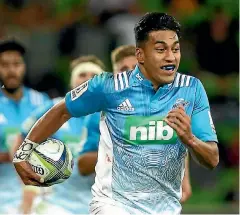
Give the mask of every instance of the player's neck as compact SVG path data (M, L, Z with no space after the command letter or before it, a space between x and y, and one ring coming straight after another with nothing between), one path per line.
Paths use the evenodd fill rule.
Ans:
M8 92L5 88L2 88L3 93L9 98L10 98L17 101L21 99L23 95L23 87L21 87L23 86L19 87L16 91L12 93Z
M139 68L144 77L149 80L152 84L155 91L157 91L161 85L161 84L155 81L147 72L143 66L139 64Z

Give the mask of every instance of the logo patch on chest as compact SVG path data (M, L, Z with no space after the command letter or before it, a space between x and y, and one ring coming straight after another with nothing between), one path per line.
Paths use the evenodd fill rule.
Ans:
M178 99L177 99L175 104L173 105L172 109L178 108L181 104L184 108L186 107L191 103L187 101L186 101L182 98Z
M124 135L125 141L129 143L129 144L140 145L161 144L175 144L177 139L177 135L175 131L163 121L163 117L156 116L152 117L136 116L130 116L126 118L125 125Z
M129 100L130 99L126 99L125 101L120 104L117 108L117 110L132 111L134 111L134 108Z

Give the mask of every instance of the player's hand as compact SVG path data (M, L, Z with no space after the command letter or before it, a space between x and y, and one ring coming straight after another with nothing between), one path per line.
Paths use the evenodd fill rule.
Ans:
M34 172L31 166L28 161L28 158L36 147L38 146L38 144L33 142L30 140L26 138L23 142L19 147L15 153L13 159L13 163L17 172L25 185L42 186L44 186L44 179L42 178Z
M191 122L190 118L186 113L183 106L179 106L179 107L174 109L170 111L164 120L165 120L168 125L176 131L178 136L182 143L183 143L189 146L192 146L194 137L191 130Z
M33 171L31 166L30 165L27 161L22 161L20 162L14 163L15 168L20 177L25 185L42 186L47 186L45 185L44 184L44 180Z

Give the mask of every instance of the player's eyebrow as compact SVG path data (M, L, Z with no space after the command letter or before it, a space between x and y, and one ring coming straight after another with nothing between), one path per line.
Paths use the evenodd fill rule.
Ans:
M164 41L159 40L157 41L153 44L158 44L161 43L159 44L169 45ZM179 41L178 39L177 41L176 41L171 45L174 45L180 42Z

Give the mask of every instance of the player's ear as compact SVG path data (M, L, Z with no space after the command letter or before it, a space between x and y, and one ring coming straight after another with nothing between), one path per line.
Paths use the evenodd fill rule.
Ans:
M136 57L139 63L142 64L144 63L144 54L142 48L137 47L136 50Z

